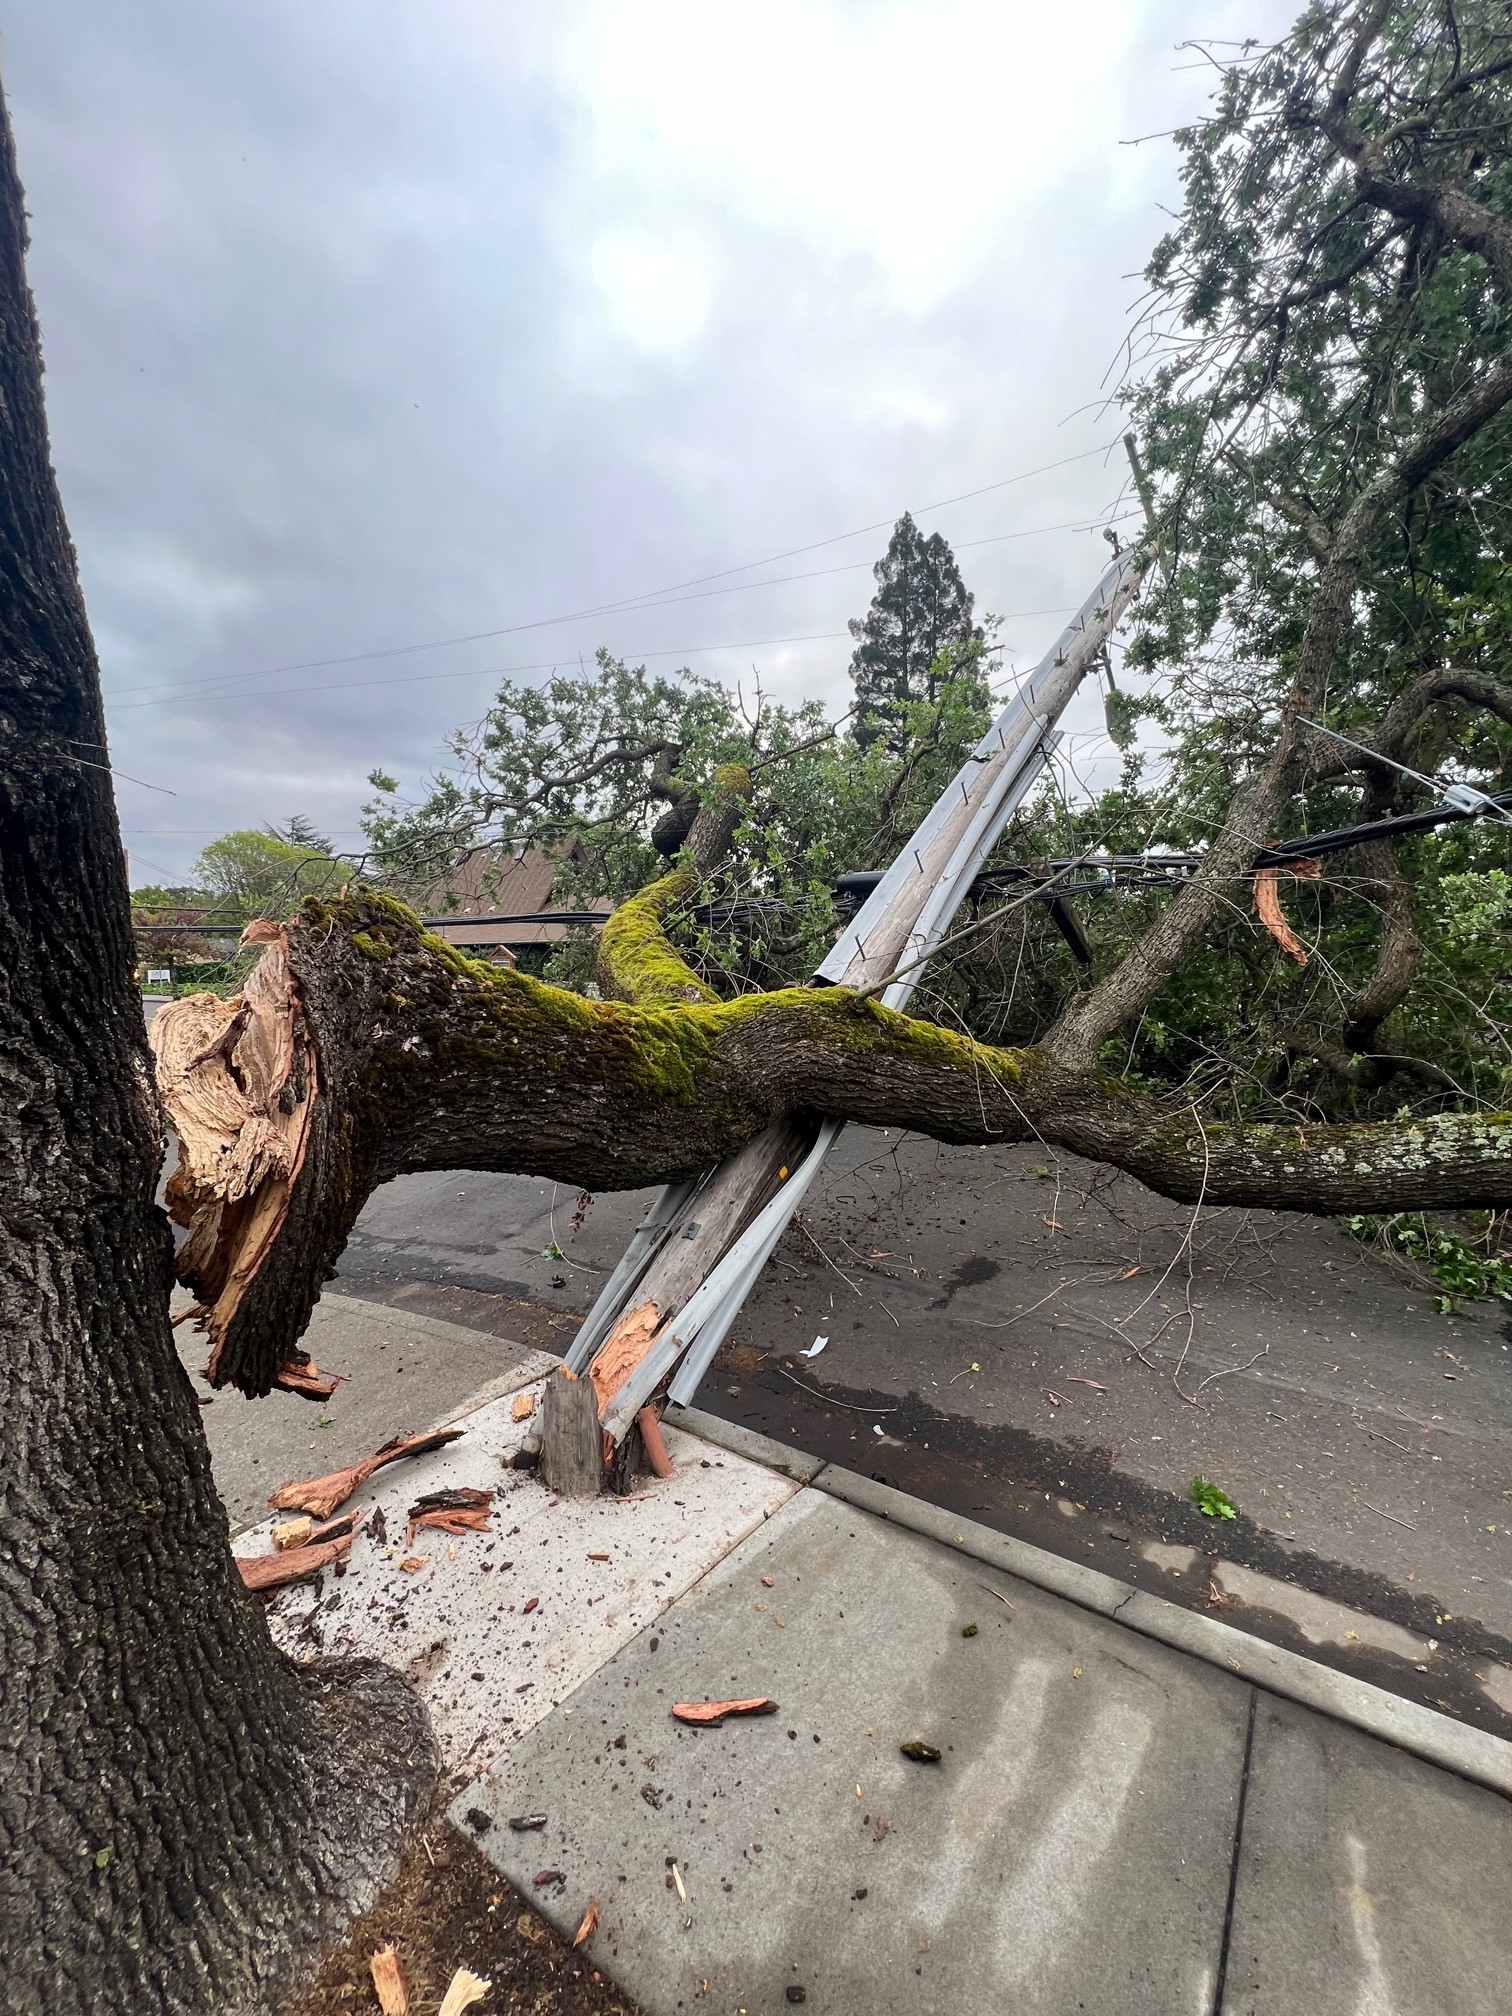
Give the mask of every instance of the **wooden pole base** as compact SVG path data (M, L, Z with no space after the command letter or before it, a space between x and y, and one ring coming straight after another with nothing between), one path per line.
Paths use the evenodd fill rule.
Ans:
M563 1366L547 1379L542 1399L540 1473L550 1490L564 1497L597 1496L604 1488L603 1436L599 1423L595 1390L590 1379L577 1377Z

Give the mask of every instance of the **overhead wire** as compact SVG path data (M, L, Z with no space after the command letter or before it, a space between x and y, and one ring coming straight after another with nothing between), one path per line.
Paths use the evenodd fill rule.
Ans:
M875 563L864 561L703 591L658 602L649 602L623 613L634 614L722 595L815 579L872 568ZM155 701L131 701L132 705L163 704L163 700L185 692L205 692L212 688L218 693L271 674L248 672L160 687L147 686L123 689L123 698L131 694L157 693L163 697ZM957 543L956 551L1066 531L1078 532L1099 529L1103 523L1122 523L1122 518L1113 520L1070 521L1064 524L1029 528ZM1003 619L1009 621L1067 613L1067 606L1029 611L1008 612ZM316 692L327 689L317 683L286 690ZM469 676L466 672L436 676ZM374 681L374 685L401 681ZM331 690L344 690L334 685Z
M636 608L658 606L688 590L836 544L886 527L896 521L885 519L775 554L635 595L549 617L480 632L423 640L314 660L294 661L196 681L179 682L179 690L323 669L463 645L589 619L600 615L632 613ZM921 507L920 515L991 493L1109 451L1112 442ZM1002 537L1032 536L1036 532L1080 528L1068 526L1036 528ZM154 688L124 688L122 697Z
M564 662L561 655L551 660L503 667L473 667L393 678L309 683L285 689L256 688L261 698L284 697L359 689L376 691L401 684L429 683L476 677L497 677L522 672L554 670ZM640 659L697 655L727 650L759 648L840 639L851 635L847 630L792 637L740 640L714 645L652 650L634 650L617 654ZM260 675L241 674L215 682L216 691L208 694L199 682L159 689L155 698L107 702L112 715L143 708L168 705L188 691L208 699L240 697L240 690L228 692L226 688ZM1101 519L1030 529L959 543L959 550L1053 532L1099 529ZM739 584L740 588L778 585L869 567L874 563L862 562L763 582ZM1002 621L1018 621L1068 613L1068 605L1033 610L1004 612ZM127 692L153 692L153 688L134 688ZM672 605L651 603L649 609Z

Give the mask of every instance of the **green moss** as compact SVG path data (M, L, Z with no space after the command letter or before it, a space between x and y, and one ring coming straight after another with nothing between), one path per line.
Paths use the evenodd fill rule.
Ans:
M643 1006L667 1006L717 1002L718 997L703 984L680 957L666 935L665 919L668 909L696 886L697 878L691 870L678 870L660 878L616 909L607 920L601 937L599 957L600 973L615 995Z
M717 787L731 796L743 799L749 798L752 793L752 780L750 770L743 764L727 763L717 766L713 773L714 781Z

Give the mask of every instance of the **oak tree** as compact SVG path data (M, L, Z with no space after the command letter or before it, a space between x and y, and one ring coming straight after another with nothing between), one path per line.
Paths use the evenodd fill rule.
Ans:
M97 665L49 458L37 333L24 271L25 219L8 118L0 107L0 1211L0 1475L0 2006L21 2016L92 2016L101 2010L271 2012L289 1996L317 1949L394 1869L400 1841L429 1796L436 1763L423 1711L395 1674L371 1661L299 1670L273 1648L259 1606L235 1575L196 1401L178 1360L168 1314L173 1242L153 1192L164 1145L133 967L126 871L111 789Z

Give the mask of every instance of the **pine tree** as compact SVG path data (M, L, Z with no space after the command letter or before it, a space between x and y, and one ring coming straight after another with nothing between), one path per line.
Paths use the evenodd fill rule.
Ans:
M863 747L882 736L895 748L904 742L906 710L912 703L936 701L941 681L962 649L984 643L984 630L973 621L973 596L964 585L949 545L938 532L925 538L906 512L895 527L886 555L873 569L878 588L866 617L848 623L857 645L850 663L856 698L855 737Z
M263 829L269 836L310 852L328 855L332 850L332 842L320 833L312 820L302 813L294 813L282 824L268 822Z

